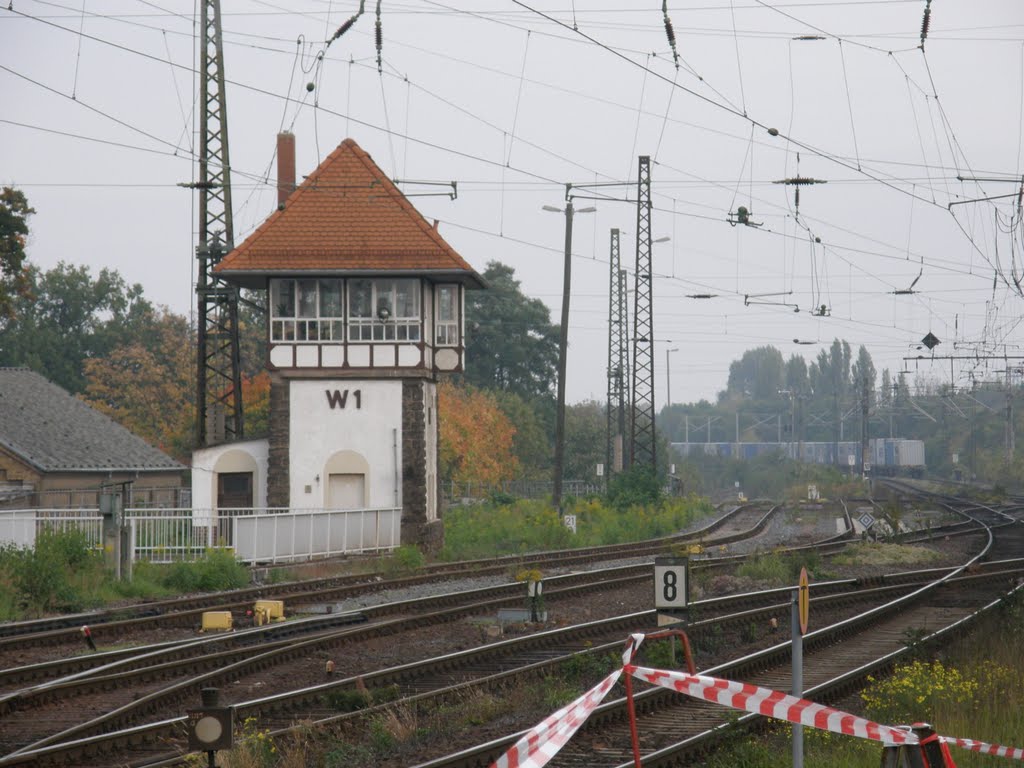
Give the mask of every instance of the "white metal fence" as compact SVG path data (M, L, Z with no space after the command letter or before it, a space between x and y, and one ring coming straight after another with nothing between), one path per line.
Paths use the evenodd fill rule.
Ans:
M0 545L13 545L17 547L34 547L37 535L46 532L55 533L70 530L78 530L84 534L90 547L99 547L101 540L101 519L98 509L30 509L0 511Z
M297 561L347 553L358 553L392 549L400 545L401 508L342 510L296 509L258 509L128 508L123 515L129 530L130 557L134 561L169 562L195 559L212 547L230 547L246 563ZM91 546L102 547L102 517L97 509L25 509L21 510L0 510L0 544L32 548L39 533L72 530L82 530Z

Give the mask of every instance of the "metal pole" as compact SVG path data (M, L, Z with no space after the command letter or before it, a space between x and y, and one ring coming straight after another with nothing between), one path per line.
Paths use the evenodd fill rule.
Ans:
M671 405L670 365L669 356L672 350L666 349L665 355L666 357L666 385L667 389L666 396L666 407Z
M561 516L563 474L564 466L565 392L571 277L571 257L573 206L570 199L565 205L565 241L563 283L557 389L556 424L553 488L552 503Z
M802 635L800 627L799 602L799 589L794 589L791 594L791 626L792 648L792 683L791 694L799 698L803 698L802 660ZM793 768L803 768L803 726L799 724L793 724L792 733L793 733L792 744Z

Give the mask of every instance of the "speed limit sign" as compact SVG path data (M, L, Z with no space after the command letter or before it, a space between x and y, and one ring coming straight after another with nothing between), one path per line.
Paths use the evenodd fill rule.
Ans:
M654 562L655 609L674 609L685 608L688 604L689 593L688 586L688 557L657 557Z

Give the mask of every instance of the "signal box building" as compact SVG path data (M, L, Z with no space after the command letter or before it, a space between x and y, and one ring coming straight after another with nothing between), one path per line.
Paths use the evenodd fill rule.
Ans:
M268 311L266 328L267 366L271 374L270 437L202 449L194 455L194 507L258 506L316 509L401 508L403 543L432 539L431 524L438 520L438 429L436 383L439 374L461 372L465 366L464 291L483 287L483 280L438 233L437 222L429 223L357 144L348 138L295 189L294 137L284 133L278 137L278 210L216 266L217 275L241 287L266 291Z

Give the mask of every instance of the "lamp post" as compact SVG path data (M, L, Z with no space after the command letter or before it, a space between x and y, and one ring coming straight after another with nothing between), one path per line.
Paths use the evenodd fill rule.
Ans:
M666 407L671 407L671 401L670 368L670 359L669 357L671 353L679 351L678 347L677 348L666 349L665 353L666 359L666 385L667 389L666 396Z
M574 213L586 213L596 211L596 207L588 207L575 211L570 197L564 209L544 204L543 210L565 214L565 236L563 286L559 348L554 469L552 502L555 508L561 516L562 489L564 466L565 416L565 389L568 337L571 273L572 226Z

